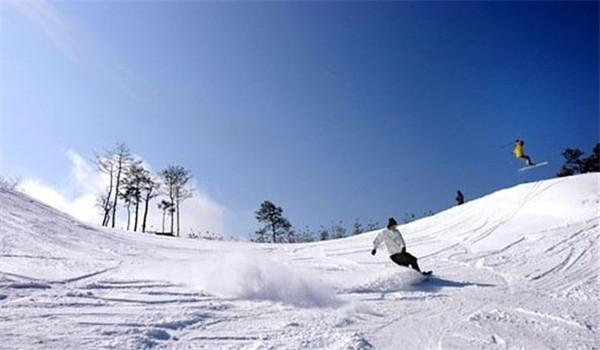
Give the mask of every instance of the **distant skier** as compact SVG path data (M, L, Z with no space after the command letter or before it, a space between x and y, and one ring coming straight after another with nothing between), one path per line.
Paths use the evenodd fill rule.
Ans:
M464 203L464 197L461 191L459 190L457 190L456 201L457 201L457 205L460 205Z
M536 164L532 163L531 158L527 155L525 154L524 149L524 141L522 140L517 139L515 142L515 146L513 150L513 154L514 154L516 158L524 159L526 163L527 166L532 166Z
M394 218L390 218L386 229L384 229L378 234L373 242L374 247L370 254L375 255L379 246L383 243L385 243L387 249L391 260L400 266L409 267L409 266L418 271L421 272L416 257L406 252L406 248L404 240L400 232L397 228L397 223ZM430 270L426 272L422 272L424 275L428 275L432 273Z

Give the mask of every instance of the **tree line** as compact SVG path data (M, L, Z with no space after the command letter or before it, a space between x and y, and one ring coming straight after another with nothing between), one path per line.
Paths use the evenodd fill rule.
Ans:
M102 226L115 228L116 223L117 209L125 210L127 214L127 230L146 232L149 208L153 199L160 197L156 208L162 211L162 229L160 233L179 237L181 225L180 207L183 202L193 196L193 190L187 185L193 176L189 170L181 166L171 164L156 174L151 172L140 159L133 156L125 144L117 143L113 149L99 154L95 153L94 163L100 172L107 175L109 182L104 193L99 196L97 204L102 214ZM268 201L264 201L255 213L255 217L263 226L250 237L252 242L289 243L321 241L340 238L380 229L380 223L371 221L365 225L357 219L348 230L341 221L328 226L321 226L315 232L307 226L297 231L283 215L283 209ZM600 143L597 143L589 156L583 157L585 153L578 149L567 148L560 154L566 159L556 176L561 177L592 172L600 172ZM0 176L0 188L15 190L21 182L21 178L9 179ZM223 236L209 232L193 232L189 233L190 238L217 240L223 240ZM420 216L406 213L403 222L407 223L425 216L434 215L431 210Z
M193 191L188 187L188 183L192 176L190 171L182 166L170 165L157 174L153 174L140 160L133 156L127 146L122 143L117 143L114 149L95 155L94 163L100 172L107 175L109 182L103 194L98 199L97 204L102 214L102 226L114 228L116 224L117 208L125 209L127 214L127 230L139 231L146 232L149 207L152 199L162 196L162 200L157 205L162 212L162 233L174 236L179 236L181 227L180 210L181 203L193 196ZM165 219L169 219L170 227L168 231L165 230Z
M289 221L283 214L283 209L277 206L270 201L266 200L261 203L260 207L255 213L255 219L263 225L250 238L251 241L259 243L299 243L319 241L342 238L348 236L348 231L343 225L343 221L327 226L321 226L316 232L312 230L307 226L303 229L297 230L293 227ZM354 235L373 230L379 228L379 223L375 223L371 222L364 227L357 218L351 230L351 234Z
M363 224L357 217L348 230L344 225L343 220L328 226L321 225L319 229L314 231L307 226L297 231L283 214L283 209L277 206L270 201L266 200L261 203L260 207L255 213L256 220L263 225L250 237L251 241L261 243L300 243L322 241L333 239L338 239L371 231L381 228L380 222L370 220L367 224ZM402 222L407 223L416 220L422 217L433 215L433 211L427 211L420 216L413 213L406 213Z
M557 174L558 177L562 177L592 172L600 172L600 143L597 143L588 157L582 158L584 154L580 149L576 149L566 148L561 154L565 159L565 163L561 168Z

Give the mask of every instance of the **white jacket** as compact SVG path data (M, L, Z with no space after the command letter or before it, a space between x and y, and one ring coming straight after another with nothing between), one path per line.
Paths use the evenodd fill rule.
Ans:
M377 249L384 242L390 256L397 253L400 253L405 246L405 242L399 230L397 229L391 230L386 228L381 231L376 237L374 241L373 240L374 249Z

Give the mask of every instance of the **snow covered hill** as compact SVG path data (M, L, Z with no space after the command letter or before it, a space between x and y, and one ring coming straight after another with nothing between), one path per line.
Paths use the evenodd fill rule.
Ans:
M416 272L393 265L382 248L375 258L369 254L376 231L340 240L306 244L278 245L175 239L89 226L17 192L0 191L0 348L5 349L130 349L153 348L186 349L501 349L598 349L600 325L598 274L599 220L599 174L589 174L519 185L400 227L409 248L424 269L434 269L434 276L426 280ZM383 222L393 213L381 213Z

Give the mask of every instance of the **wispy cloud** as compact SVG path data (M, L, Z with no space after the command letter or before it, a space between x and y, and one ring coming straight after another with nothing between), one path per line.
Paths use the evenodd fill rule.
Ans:
M114 51L105 46L101 48L100 41L84 29L79 23L65 15L55 4L42 0L36 1L6 1L7 8L19 16L27 20L29 25L49 41L51 45L64 55L70 61L91 73L94 78L109 82L114 88L128 95L127 97L140 98L147 85L143 77L117 57Z
M65 153L71 164L70 176L59 186L46 183L38 179L24 179L19 186L20 190L41 201L71 215L80 220L93 224L99 224L102 220L100 208L96 205L98 197L104 193L109 181L106 175L97 170L92 163L74 151L70 150ZM209 231L229 236L231 228L226 227L226 216L231 212L213 200L193 182L189 185L194 191L194 196L181 204L181 236L187 236L191 229L195 232L202 231ZM162 226L162 213L157 207L158 197L151 203L147 227L156 230L160 230ZM127 225L125 215L121 209L117 226L124 229Z
M67 58L76 63L83 64L83 58L84 50L81 44L82 41L74 27L73 23L60 13L54 5L45 1L11 1L6 3L7 7L28 20L30 24L49 40L52 45L63 53Z

